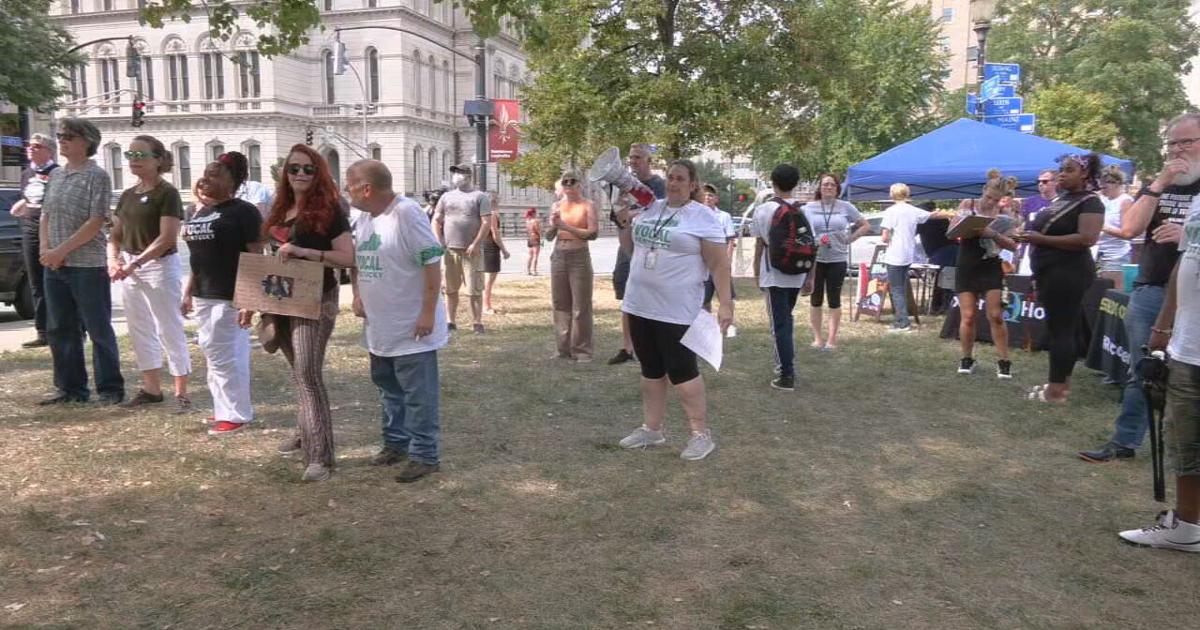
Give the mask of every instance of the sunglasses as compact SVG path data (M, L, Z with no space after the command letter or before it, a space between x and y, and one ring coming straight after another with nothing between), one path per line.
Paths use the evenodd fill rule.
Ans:
M150 159L159 157L156 152L138 151L124 151L124 157L128 160L139 160Z
M565 186L573 186L577 184L579 180L573 179L563 179L562 181L561 179L561 184Z
M317 169L315 165L309 164L304 165L292 164L287 167L287 172L291 175L298 175L302 170L305 175L312 175L316 173Z
M56 138L60 141L72 141L81 137L72 133L57 133Z
M1038 185L1039 184L1045 184L1054 183L1054 180L1048 179L1041 179L1037 180Z

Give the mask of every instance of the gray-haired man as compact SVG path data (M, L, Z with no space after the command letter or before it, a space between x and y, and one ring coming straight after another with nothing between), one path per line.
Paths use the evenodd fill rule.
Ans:
M35 313L36 338L21 344L26 348L42 347L47 345L46 336L46 310L44 300L43 268L39 260L39 224L43 200L51 172L59 166L53 159L57 152L57 144L51 136L38 133L31 136L27 149L29 165L21 174L20 185L23 197L11 208L11 214L21 219L22 241L22 252Z

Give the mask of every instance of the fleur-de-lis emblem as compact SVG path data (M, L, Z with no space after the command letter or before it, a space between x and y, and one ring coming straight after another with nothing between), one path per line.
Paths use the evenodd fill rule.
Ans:
M520 121L509 117L509 106L503 105L498 108L499 112L493 123L498 129L498 136L501 141L506 142L511 138L509 137L519 135Z

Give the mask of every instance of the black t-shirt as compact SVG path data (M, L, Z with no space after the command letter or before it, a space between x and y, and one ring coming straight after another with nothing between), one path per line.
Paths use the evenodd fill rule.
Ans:
M1038 212L1031 226L1032 231L1041 232L1048 236L1065 236L1078 232L1079 215L1084 214L1104 214L1105 208L1098 195L1092 192L1061 193L1051 204ZM1034 249L1034 273L1058 265L1072 265L1092 261L1089 249L1069 250L1051 246L1037 245ZM1071 205L1075 206L1051 224L1043 232L1043 226L1064 209Z
M1153 241L1151 235L1155 229L1167 222L1183 225L1194 197L1200 194L1200 180L1191 184L1179 186L1167 186L1160 198L1155 212L1146 231L1144 243L1139 259L1139 273L1134 286L1142 285L1165 286L1179 256L1178 243L1161 244Z
M333 251L333 241L342 234L351 232L351 227L345 209L340 208L334 215L333 222L324 235L309 231L293 230L294 219L275 226L271 229L272 248L276 249L284 243L290 241L296 246L319 251ZM338 283L332 268L326 267L324 271L323 291L327 292L334 288Z
M190 265L194 279L193 297L227 300L233 299L240 253L249 251L248 244L259 241L262 219L256 206L248 202L234 198L211 207L200 208L192 214L182 226L181 235L188 246L190 255Z

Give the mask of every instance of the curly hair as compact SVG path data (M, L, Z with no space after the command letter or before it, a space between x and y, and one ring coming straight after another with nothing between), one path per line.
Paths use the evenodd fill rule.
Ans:
M1099 180L1101 176L1102 165L1100 155L1093 153L1089 153L1085 155L1077 154L1065 154L1056 159L1060 166L1065 163L1070 162L1077 164L1084 172L1086 188L1089 190L1095 190L1099 188Z
M235 194L247 180L249 176L249 169L248 160L246 156L240 152L235 151L232 151L221 154L216 161L218 163L230 173L233 181L233 188L232 192Z
M334 222L335 213L340 211L341 199L330 172L329 166L325 159L312 148L304 144L294 144L288 152L288 157L296 153L301 153L309 157L316 169L311 186L298 210L295 224L296 230L326 235ZM286 168L288 164L285 160L285 170L278 182L275 197L267 219L263 225L263 233L267 234L273 226L284 224L287 212L296 204L296 196L290 184Z
M992 168L987 173L987 180L983 186L982 191L983 194L994 193L1001 198L1012 195L1018 184L1018 180L1013 176L1004 177L998 169Z

